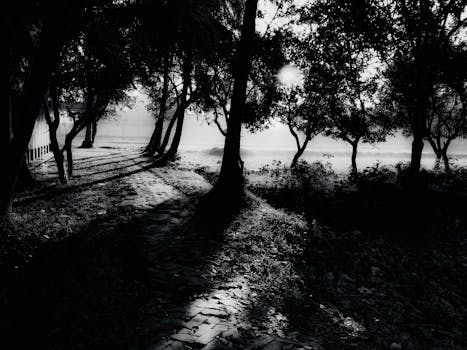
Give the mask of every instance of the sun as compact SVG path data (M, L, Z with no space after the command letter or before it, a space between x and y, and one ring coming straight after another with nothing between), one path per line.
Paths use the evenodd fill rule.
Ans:
M302 73L300 69L295 66L291 64L287 64L281 68L277 74L277 77L280 83L287 87L297 86L296 85L300 82L302 75Z

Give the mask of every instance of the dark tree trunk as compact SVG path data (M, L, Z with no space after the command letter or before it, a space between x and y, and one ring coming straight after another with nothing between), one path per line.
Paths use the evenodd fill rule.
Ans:
M352 170L353 172L357 172L358 170L356 161L358 150L358 141L352 143L352 147L351 164Z
M426 139L429 143L430 144L435 155L436 159L435 158L434 170L439 170L442 156L441 148L440 143L441 142L439 138L438 138L435 143L435 139L432 138L431 135L427 135Z
M164 62L163 85L161 98L160 103L160 108L156 123L155 124L155 128L152 135L149 143L145 151L152 155L157 151L158 151L161 145L162 134L163 130L166 111L167 100L168 96L169 76L169 55L166 55Z
M434 170L439 170L440 168L441 159L442 157L440 153L435 153L436 158L435 161Z
M174 136L172 140L171 145L168 150L166 154L167 159L172 159L176 156L178 149L179 144L180 144L183 127L184 120L185 110L184 108L179 107L176 112L177 116L177 122L175 131Z
M81 145L81 148L91 148L93 147L93 143L92 136L93 133L92 128L93 130L92 122L91 122L87 124L86 127L85 137Z
M67 174L70 179L73 175L73 162L72 147L72 143L73 137L68 134L65 139L65 142L64 149L66 153L67 161Z
M178 120L178 116L176 112L175 112L170 121L166 131L165 132L164 138L162 143L158 150L159 155L163 155L167 146L169 142L173 127L177 121Z
M13 136L12 126L13 114L13 96L8 94L5 100L5 112L0 119L0 133L1 131L0 140L0 150L6 150L9 146L11 140Z
M187 109L187 99L188 89L191 84L191 72L192 68L191 55L187 53L187 57L185 58L183 70L183 84L182 91L180 97L180 102L176 111L177 117L177 124L173 139L170 147L166 154L168 159L174 158L178 150L181 139L186 107Z
M59 181L64 184L68 183L67 182L67 178L64 167L64 158L63 154L60 150L60 148L57 141L56 133L55 131L53 132L54 136L54 140L53 142L51 138L51 150L52 150L57 167L58 171Z
M243 192L243 171L240 161L240 145L242 120L245 106L247 82L250 71L250 62L251 54L255 33L255 26L257 6L258 0L246 0L240 40L233 74L234 82L230 115L227 125L227 135L226 135L221 169L218 180L215 186L215 191L221 193L229 195L226 199L240 197Z
M52 99L54 119L52 120L50 116L50 112L48 106L47 100L48 99L44 98L44 113L48 124L50 143L50 148L53 154L57 167L59 178L60 183L67 183L67 179L66 174L64 168L64 159L63 154L60 149L57 137L57 130L59 126L60 120L59 108L58 103L58 98L54 87L50 87L50 94Z
M309 137L306 137L301 147L298 147L297 151L294 156L291 164L291 168L295 168L297 165L299 159L303 154L305 150L310 139ZM298 141L297 144L298 145L299 145Z
M17 188L17 189L22 188L24 188L30 186L33 182L33 178L27 163L26 159L25 158L21 166L20 172L18 177Z
M414 134L412 144L410 170L413 175L417 174L420 170L421 166L422 151L423 151L424 144L423 140L424 140L423 136L424 135L419 132L415 133Z
M413 179L416 180L416 175L420 172L422 153L424 146L424 140L427 135L426 127L427 109L428 111L430 93L427 89L428 82L422 78L425 66L422 62L419 73L421 81L417 81L414 85L418 88L416 90L417 96L412 100L414 104L409 106L410 116L410 124L412 131L413 137L411 155L410 173L411 173ZM430 71L425 74L429 76ZM423 58L419 58L423 63Z
M155 125L154 129L149 142L144 151L148 153L148 154L153 155L156 151L160 145L160 143L162 135L162 130L160 130L159 123L159 119L157 119ZM159 143L159 144L157 147L156 144ZM159 142L158 141L157 139L159 139Z
M91 139L93 144L94 144L96 135L97 133L97 120L93 120L91 124L92 124L92 132Z
M25 158L25 153L34 128L35 121L39 113L41 104L53 71L55 70L59 63L61 49L63 45L63 33L57 33L58 26L54 24L45 23L42 28L39 42L40 45L34 56L29 74L23 86L23 92L20 103L17 109L18 113L15 119L15 123L21 127L16 128L12 139L6 150L0 150L0 162L5 170L1 172L0 185L0 216L8 216L10 212L16 183L20 170Z
M442 156L444 167L446 172L450 172L449 156L448 158L447 153L448 152L444 151L442 152Z

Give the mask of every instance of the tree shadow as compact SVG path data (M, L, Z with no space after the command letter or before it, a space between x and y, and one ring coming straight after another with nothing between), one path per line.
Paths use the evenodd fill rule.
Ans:
M106 162L99 162L95 164L89 165L87 165L83 167L80 165L82 164L78 158L77 161L75 165L74 166L75 170L80 171L98 166L100 167L103 166L120 163L123 162L131 161L144 158L149 158L144 155L145 154L139 154L124 156L116 157L119 159L113 159L112 161ZM86 164L90 162L86 162L85 164Z
M132 162L131 163L118 167L113 167L109 169L87 173L77 174L72 177L75 178L80 178L88 176L93 176L106 173L120 171L118 170L122 170L135 166L145 163L151 162L153 161L149 159L145 159L140 161L135 161L142 158L132 158L134 159L129 159L121 160L115 163L130 162ZM103 165L104 164L99 164L99 166ZM80 171L84 169L82 168L81 167Z
M106 220L101 218L80 232L64 240L45 244L38 249L38 254L19 275L14 285L10 286L7 301L7 311L3 314L3 348L70 349L142 349L168 335L173 328L188 317L186 307L192 297L209 289L209 262L222 246L222 232L226 227L205 225L196 218L197 198L179 197L164 202L152 210L140 212L129 222L110 227L105 224Z
M280 295L279 303L288 323L287 332L308 331L325 340L325 347L333 349L360 348L389 348L393 343L396 347L420 349L435 347L444 348L450 344L454 347L461 343L462 317L457 305L462 304L464 285L462 279L465 269L457 257L462 255L462 243L465 237L467 216L463 209L467 203L467 197L459 191L441 191L424 187L406 188L389 184L375 183L359 187L355 190L329 193L315 189L305 189L298 195L282 198L280 203L304 215L310 229L301 240L303 251L292 260L299 285L283 286L288 292L286 296ZM274 204L274 193L268 193L267 198ZM300 195L302 200L299 207L295 202Z
M125 178L138 173L144 172L151 169L156 166L152 163L151 163L134 170L109 176L103 178L77 184L73 185L68 185L64 187L48 187L41 190L39 194L35 193L31 195L26 197L20 198L14 201L14 205L24 205L40 199L47 199L55 197L64 193L79 192L87 188L98 184L105 183Z
M419 188L411 189L389 184L375 184L368 186L361 187L351 192L343 191L327 195L314 191L308 192L305 201L306 207L305 211L310 223L315 219L336 230L361 230L371 234L382 235L407 243L411 241L419 242L420 238L429 239L454 233L467 225L467 215L463 209L467 204L467 195L460 193L434 190L426 188Z

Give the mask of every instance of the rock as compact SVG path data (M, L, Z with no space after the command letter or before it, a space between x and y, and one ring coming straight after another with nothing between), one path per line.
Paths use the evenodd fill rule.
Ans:
M401 344L399 343L394 342L392 343L391 344L389 348L391 350L401 350L402 348Z

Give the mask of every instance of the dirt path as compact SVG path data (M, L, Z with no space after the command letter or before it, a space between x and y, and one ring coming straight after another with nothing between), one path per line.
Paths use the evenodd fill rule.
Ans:
M16 348L31 346L40 349L313 349L320 348L318 340L292 330L286 317L275 310L273 303L268 304L264 291L273 280L261 280L262 275L271 277L271 268L293 279L293 266L284 258L283 243L270 234L279 221L283 230L305 230L299 218L274 210L263 201L251 197L242 212L218 235L214 236L201 226L193 227L197 201L211 188L205 179L192 171L173 168L153 169L149 160L135 151L100 150L94 159L84 151L77 156L76 167L77 175L71 184L29 193L18 201L18 208L32 206L39 201L46 212L58 206L63 194L68 194L67 200L78 202L74 210L88 212L89 216L81 215L70 235L45 243L20 275L9 296L8 307L8 339L16 342ZM50 180L54 169L42 166L42 178ZM101 214L96 214L95 207L101 201ZM74 216L74 211L61 215Z

